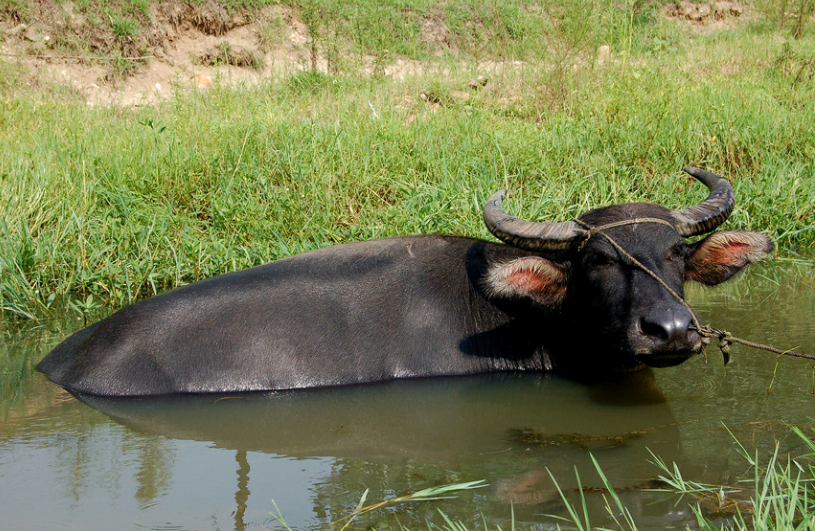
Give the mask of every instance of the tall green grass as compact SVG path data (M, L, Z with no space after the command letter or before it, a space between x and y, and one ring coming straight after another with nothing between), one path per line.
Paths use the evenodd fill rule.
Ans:
M664 486L656 490L676 499L675 506L689 507L696 519L695 526L685 525L684 529L750 531L809 531L815 527L815 467L812 454L794 458L782 458L777 451L769 456L752 455L737 440L733 442L738 448L746 467L744 476L731 485L702 484L685 480L676 464L668 464L654 455L655 474ZM603 497L607 513L601 528L590 514L585 492L597 492L597 488L583 489L577 470L578 495L576 500L561 490L557 478L550 474L562 502L565 516L539 515L539 522L516 525L512 507L509 531L521 528L544 529L574 529L580 531L604 530L613 531L635 531L639 529L638 518L626 505L597 462L592 458L596 471L604 485ZM415 501L433 501L486 486L481 480L467 483L438 486L366 505L368 490L363 494L357 508L325 528L345 530L355 519L362 525L366 514L391 505ZM503 529L486 521L466 522L451 518L440 511L436 521L427 521L427 528L448 531L466 531L470 529ZM791 432L815 453L814 433L805 433L797 427L790 427ZM291 531L279 507L274 502L273 519L284 529ZM405 531L409 529L397 521L393 527ZM680 522L670 521L665 524L677 529ZM378 527L388 529L388 524L379 521Z
M177 285L330 244L410 233L449 233L487 238L479 213L485 199L498 188L509 187L508 210L528 219L568 219L588 208L616 202L647 200L678 208L703 199L706 190L679 171L687 163L724 173L734 184L739 205L727 226L769 232L784 255L812 253L815 230L815 79L797 74L796 65L811 55L812 36L786 43L777 32L740 27L729 31L699 33L650 13L597 2L590 13L591 30L557 46L578 47L559 77L552 78L553 63L533 60L498 38L494 55L525 61L485 65L463 47L425 63L424 70L403 80L351 71L294 73L254 87L217 86L202 92L178 90L168 101L142 108L91 108L73 91L56 85L32 88L26 71L0 62L0 306L4 312L36 319L65 304L80 311L102 305L118 306ZM445 10L460 10L458 36L463 38L472 5L448 2ZM463 83L480 73L491 78L486 87L462 97ZM602 63L595 58L596 43L611 42L612 56ZM355 10L380 9L360 1Z
M664 492L682 496L676 504L688 504L696 517L696 529L707 531L730 529L737 531L807 531L815 527L815 467L812 460L814 453L796 458L782 457L777 450L770 456L753 455L736 440L736 444L747 468L746 476L732 485L701 484L684 479L681 471L675 464L671 466L655 456L654 463L660 472L659 480L666 485ZM638 527L636 520L617 494L595 460L595 466L607 489L606 507L614 529L636 531ZM569 522L581 531L594 529L585 511L561 496L570 516ZM810 451L815 452L813 433L804 433L799 427L790 427L791 432L803 441Z

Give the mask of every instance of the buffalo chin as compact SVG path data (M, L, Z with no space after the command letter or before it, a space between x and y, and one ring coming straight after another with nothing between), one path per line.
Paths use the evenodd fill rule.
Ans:
M682 351L678 352L657 352L645 354L639 354L635 355L636 361L653 368L664 368L678 365L684 362L697 353L694 351Z

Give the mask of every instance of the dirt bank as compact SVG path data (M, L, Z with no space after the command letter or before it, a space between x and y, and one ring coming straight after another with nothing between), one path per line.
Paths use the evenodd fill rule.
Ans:
M113 11L96 3L82 8L72 1L40 0L22 1L10 0L0 11L0 60L20 64L34 85L50 82L63 83L91 104L145 104L170 95L174 87L198 87L203 89L215 83L252 84L268 78L310 68L331 69L330 61L320 53L313 53L311 36L301 9L295 5L277 5L231 12L218 0L202 2L168 1L144 4L145 8ZM746 18L747 7L732 1L699 4L682 0L666 5L660 12L665 18L697 28L724 28ZM451 52L450 31L443 17L431 15L441 11L432 9L419 17L422 45L442 52ZM423 70L427 65L418 61L392 57L383 65L372 59L356 56L354 66L357 71L373 71L377 68L386 75L401 77Z

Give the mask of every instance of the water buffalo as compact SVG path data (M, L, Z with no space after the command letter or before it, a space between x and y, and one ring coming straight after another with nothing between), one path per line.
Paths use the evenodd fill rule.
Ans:
M68 337L42 360L37 369L71 392L101 396L132 396L295 389L382 381L396 378L465 375L501 371L557 371L581 374L600 374L679 364L701 350L702 340L693 327L691 311L666 290L666 285L681 296L686 279L714 286L772 250L771 240L756 232L718 231L690 244L684 238L711 232L727 218L735 204L732 186L720 176L695 168L684 169L710 189L709 197L699 205L673 211L657 204L637 203L608 206L586 212L575 221L555 223L524 222L502 212L503 190L492 196L483 210L488 229L505 244L441 235L397 237L328 247L197 282L136 303ZM601 235L587 232L586 226L599 226L633 257L662 277L664 286L635 266ZM614 224L644 218L641 223Z

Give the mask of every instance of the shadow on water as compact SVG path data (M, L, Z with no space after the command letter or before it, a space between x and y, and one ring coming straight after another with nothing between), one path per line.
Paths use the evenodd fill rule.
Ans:
M332 481L338 485L360 485L343 493L345 508L350 507L363 489L357 470L361 463L372 469L410 464L415 470L462 471L489 476L494 501L531 506L530 518L542 503L559 513L559 496L546 470L552 471L566 491L577 489L572 467L591 471L590 454L594 454L622 493L633 495L655 475L647 460L649 448L670 461L681 459L679 429L668 405L655 385L652 373L645 371L595 385L584 385L553 376L504 374L476 377L396 381L373 385L275 393L126 400L77 396L80 400L139 434L210 443L216 448L236 451L238 485L236 495L237 514L245 512L250 467L246 459L246 451L298 459L329 458L343 465L334 469ZM585 473L581 485L596 490L602 486L598 476ZM426 481L441 483L444 479L428 475ZM399 488L397 475L389 488ZM332 507L331 514L341 513L341 507ZM469 474L462 479L480 479Z
M378 384L269 393L130 399L108 399L79 395L78 399L135 431L175 438L210 442L221 448L246 450L295 457L359 457L374 459L402 456L447 461L504 449L509 431L524 428L546 429L549 433L585 432L597 434L644 429L673 422L664 399L653 386L652 374L644 372L588 388L554 376L505 374L469 377L400 380ZM621 403L637 407L619 407Z
M512 505L517 521L551 528L555 522L541 514L565 514L549 472L573 501L579 500L575 470L579 472L594 525L610 525L591 456L596 458L623 498L641 530L679 527L696 522L686 506L646 489L659 471L649 462L651 450L668 462L676 461L687 479L732 485L747 468L736 452L731 432L752 451L771 452L778 443L783 451L802 454L801 442L790 436L786 424L811 426L815 414L812 365L802 360L777 360L774 356L734 346L733 362L724 370L717 350L710 348L708 364L700 357L678 367L628 375L599 384L579 383L552 376L530 374L399 381L373 385L263 394L127 400L76 399L35 372L34 365L57 341L82 324L71 321L28 330L4 323L0 362L0 514L7 529L75 528L80 529L263 529L276 527L269 514L274 499L291 525L298 528L320 528L352 511L365 489L371 502L441 484L486 479L490 487L432 504L405 504L367 517L360 525L381 527L399 522L417 530L429 519L438 521L437 508L473 527L485 516L491 524L507 525ZM717 290L689 289L689 299L704 320L748 339L815 352L815 277L810 270L768 264Z

